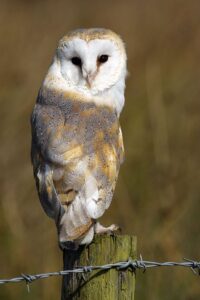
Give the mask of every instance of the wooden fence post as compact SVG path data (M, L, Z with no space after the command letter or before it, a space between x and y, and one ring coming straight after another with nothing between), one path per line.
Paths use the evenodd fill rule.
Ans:
M135 282L135 273L130 270L123 271L119 271L115 269L111 269L107 271L99 271L88 272L83 275L73 273L63 277L62 292L62 300L118 300L134 300ZM94 241L87 247L81 247L76 251L71 251L65 250L63 254L64 264L64 269L71 269L78 266L101 265L123 261L127 261L129 258L136 259L136 237L132 236L124 235L106 236L108 235L101 235L95 237Z

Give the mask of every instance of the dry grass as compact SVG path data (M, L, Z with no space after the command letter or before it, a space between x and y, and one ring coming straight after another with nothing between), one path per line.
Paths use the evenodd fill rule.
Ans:
M1 1L0 18L0 51L1 55L0 66L1 87L0 92L1 109L0 113L1 135L1 165L0 186L1 190L0 213L0 277L11 276L24 272L29 273L62 269L62 257L57 247L56 234L53 222L44 215L36 195L29 155L30 149L30 133L29 118L40 85L51 59L58 39L67 31L79 27L91 27L100 26L110 28L121 34L126 43L129 59L128 63L130 74L127 84L126 104L121 121L125 140L126 160L121 170L115 200L103 219L106 223L117 222L122 226L125 232L136 234L139 240L138 253L142 253L144 258L159 260L179 260L185 257L200 259L199 253L200 237L199 233L200 223L199 214L200 204L200 100L200 63L199 59L200 45L200 1L187 1L174 0L162 1L80 1L6 1ZM137 277L137 299L160 300L176 299L198 300L200 292L199 280L187 271L179 270L153 270ZM30 295L22 284L0 287L0 299L59 299L60 279L49 279L32 284Z

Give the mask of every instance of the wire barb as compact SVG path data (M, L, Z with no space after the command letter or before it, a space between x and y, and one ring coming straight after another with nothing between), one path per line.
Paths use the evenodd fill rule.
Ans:
M34 280L32 276L31 275L27 275L22 273L21 276L25 281L26 283L28 293L30 293L30 288L29 283L32 283L33 279Z
M184 260L192 264L190 268L191 268L192 272L196 275L200 275L200 262L199 262L192 260L184 258ZM198 270L196 273L196 268Z

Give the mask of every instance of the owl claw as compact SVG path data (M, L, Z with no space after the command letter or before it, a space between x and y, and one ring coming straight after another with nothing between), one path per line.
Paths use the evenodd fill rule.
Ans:
M112 230L111 228L107 233L109 235L115 237L113 236L117 236L116 235L117 230L120 234L122 230L121 229L118 225L114 224L113 223L110 227L112 226Z

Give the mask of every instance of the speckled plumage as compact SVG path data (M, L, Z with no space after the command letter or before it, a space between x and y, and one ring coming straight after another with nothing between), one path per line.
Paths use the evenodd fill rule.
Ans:
M89 91L81 94L79 90L73 89L66 84L66 88L56 88L55 82L59 81L58 76L48 72L46 78L39 92L37 100L32 116L32 160L37 187L41 203L45 211L50 217L54 218L58 229L59 240L65 247L70 247L71 243L76 246L82 243L88 243L92 240L95 230L95 224L97 219L102 216L105 211L109 206L111 202L120 166L123 160L124 153L122 136L118 118L119 112L109 100L109 90L107 94L89 95ZM93 31L76 31L68 36L72 40L75 36L84 39L84 35L93 34L93 40L97 35L101 35L101 30L94 29ZM102 39L107 38L111 31L102 31ZM103 102L100 101L102 96L105 98ZM65 36L59 44L66 40ZM106 104L106 95L108 98L108 104ZM114 38L118 35L113 33Z

